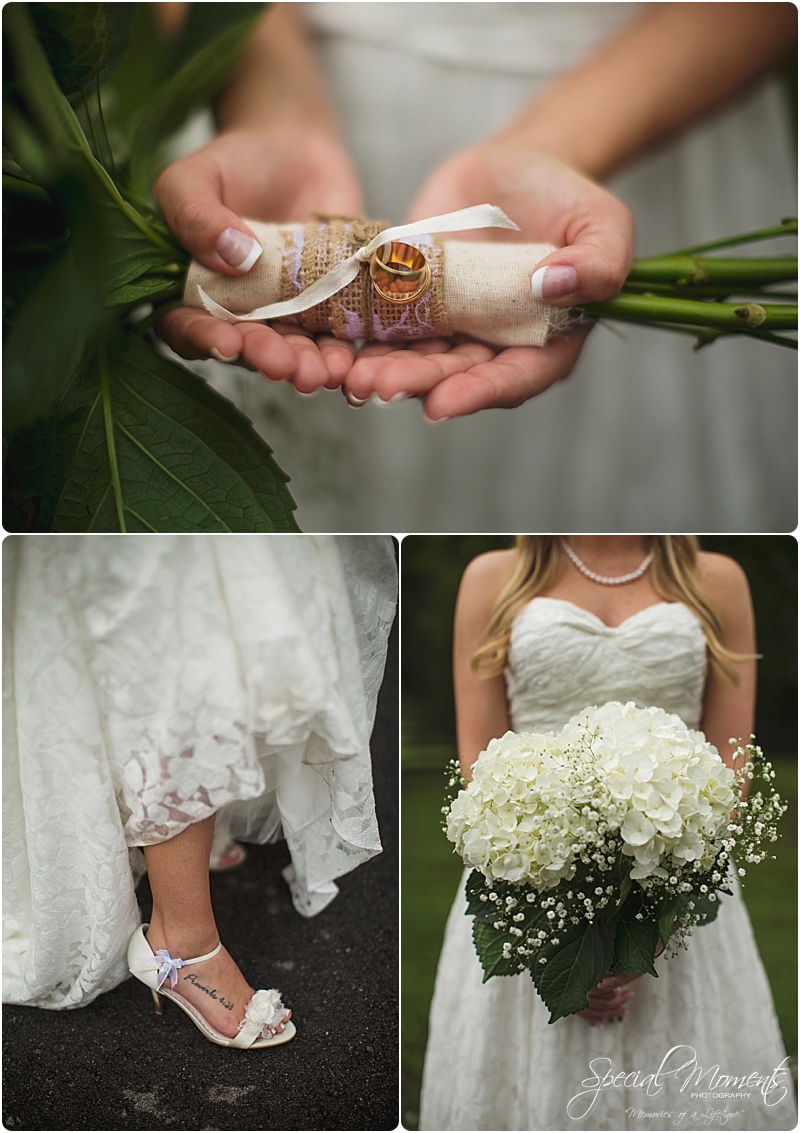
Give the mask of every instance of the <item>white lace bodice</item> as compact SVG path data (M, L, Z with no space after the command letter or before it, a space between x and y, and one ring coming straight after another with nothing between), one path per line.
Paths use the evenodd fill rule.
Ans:
M589 706L600 705L611 700L634 701L639 707L656 706L679 715L690 728L699 727L706 670L706 642L699 622L689 609L680 603L659 602L638 612L613 628L591 612L568 601L537 596L521 610L513 623L506 678L512 730L558 731L574 714Z

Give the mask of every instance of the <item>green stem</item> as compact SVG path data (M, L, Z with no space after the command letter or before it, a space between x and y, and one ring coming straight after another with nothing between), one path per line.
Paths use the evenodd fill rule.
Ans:
M759 241L785 235L796 235L798 230L798 223L797 218L790 217L783 219L779 225L746 234L683 249L674 254L679 255L691 255L720 248L736 246L746 243Z
M747 332L762 324L765 330L786 329L797 329L797 306L788 304L774 305L705 302L656 296L621 294L605 302L584 304L580 309L594 317L621 318L627 321L688 324L703 327L718 328L732 332ZM755 312L747 308L759 308ZM755 317L759 322L753 325Z
M757 286L797 279L797 257L767 258L752 258L742 257L734 259L700 258L679 254L671 254L634 261L628 276L631 281L659 281L701 286L717 282L726 285L736 283Z
M121 533L127 531L124 514L124 504L117 458L112 410L110 385L105 342L101 342L98 349L98 366L100 377L100 389L103 406L104 426L110 473L111 483L113 488L118 521Z
M722 337L729 337L734 334L744 333L751 338L757 338L792 349L797 350L798 346L797 341L759 330L749 330L743 327L736 330L714 329L705 326L642 320L637 318L629 318L619 315L608 316L616 321L636 325L645 325L653 329L657 329L684 334L694 337L698 340L695 349L699 348L713 342ZM613 323L607 329L614 330Z
M95 132L93 122L85 92L85 90L81 90L81 94L87 122L95 149L95 156L99 161L101 158L101 153L98 141Z
M96 77L96 91L100 120L109 156L113 177L116 182L119 178L112 147L110 141L104 116L101 93L99 73Z
M797 293L793 291L764 291L759 288L736 285L725 286L721 285L709 286L682 285L652 281L639 281L628 278L621 293L648 294L677 298L706 299L724 299L732 296L751 298L756 301L767 301L783 299L796 301Z

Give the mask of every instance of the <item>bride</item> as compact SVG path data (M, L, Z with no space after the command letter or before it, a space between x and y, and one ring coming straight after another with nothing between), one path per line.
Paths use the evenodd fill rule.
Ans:
M4 543L4 1002L54 1009L82 1007L132 974L151 989L159 1015L163 996L177 1003L211 1042L236 1048L272 1046L292 1039L295 1028L275 989L254 991L221 941L210 899L208 871L215 821L230 849L215 856L230 868L243 853L229 838L262 843L285 837L293 862L284 871L297 912L312 917L336 897L335 879L381 851L373 799L369 742L394 611L395 565L390 539L382 536L152 534L118 536L20 536ZM146 865L154 901L151 922L142 927L134 889Z
M460 893L449 916L436 980L422 1088L420 1128L432 1130L705 1128L790 1129L796 1121L793 1091L769 988L737 883L732 897L723 897L717 921L696 931L684 952L655 961L660 977L609 974L591 994L586 1010L548 1026L548 1013L526 973L483 983ZM729 737L749 737L753 726L755 686L755 633L747 580L737 564L722 556L700 552L693 536L518 536L515 550L485 553L468 565L460 588L454 628L454 675L459 749L465 775L491 739L508 731L557 731L579 710L614 699L677 713L692 728L700 728L730 763Z

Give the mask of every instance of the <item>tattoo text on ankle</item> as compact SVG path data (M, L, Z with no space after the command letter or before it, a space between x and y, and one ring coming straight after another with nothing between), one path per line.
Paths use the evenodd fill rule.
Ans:
M189 973L183 977L184 980L192 983L195 987L219 1002L225 1009L229 1011L233 1010L233 1003L227 1001L222 997L218 995L216 989L210 989L200 983L194 973Z

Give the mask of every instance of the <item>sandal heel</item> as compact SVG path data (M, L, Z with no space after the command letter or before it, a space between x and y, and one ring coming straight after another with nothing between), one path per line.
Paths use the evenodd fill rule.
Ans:
M153 997L155 1013L158 1015L163 1015L163 1003L161 997L157 991L151 988L151 992Z

